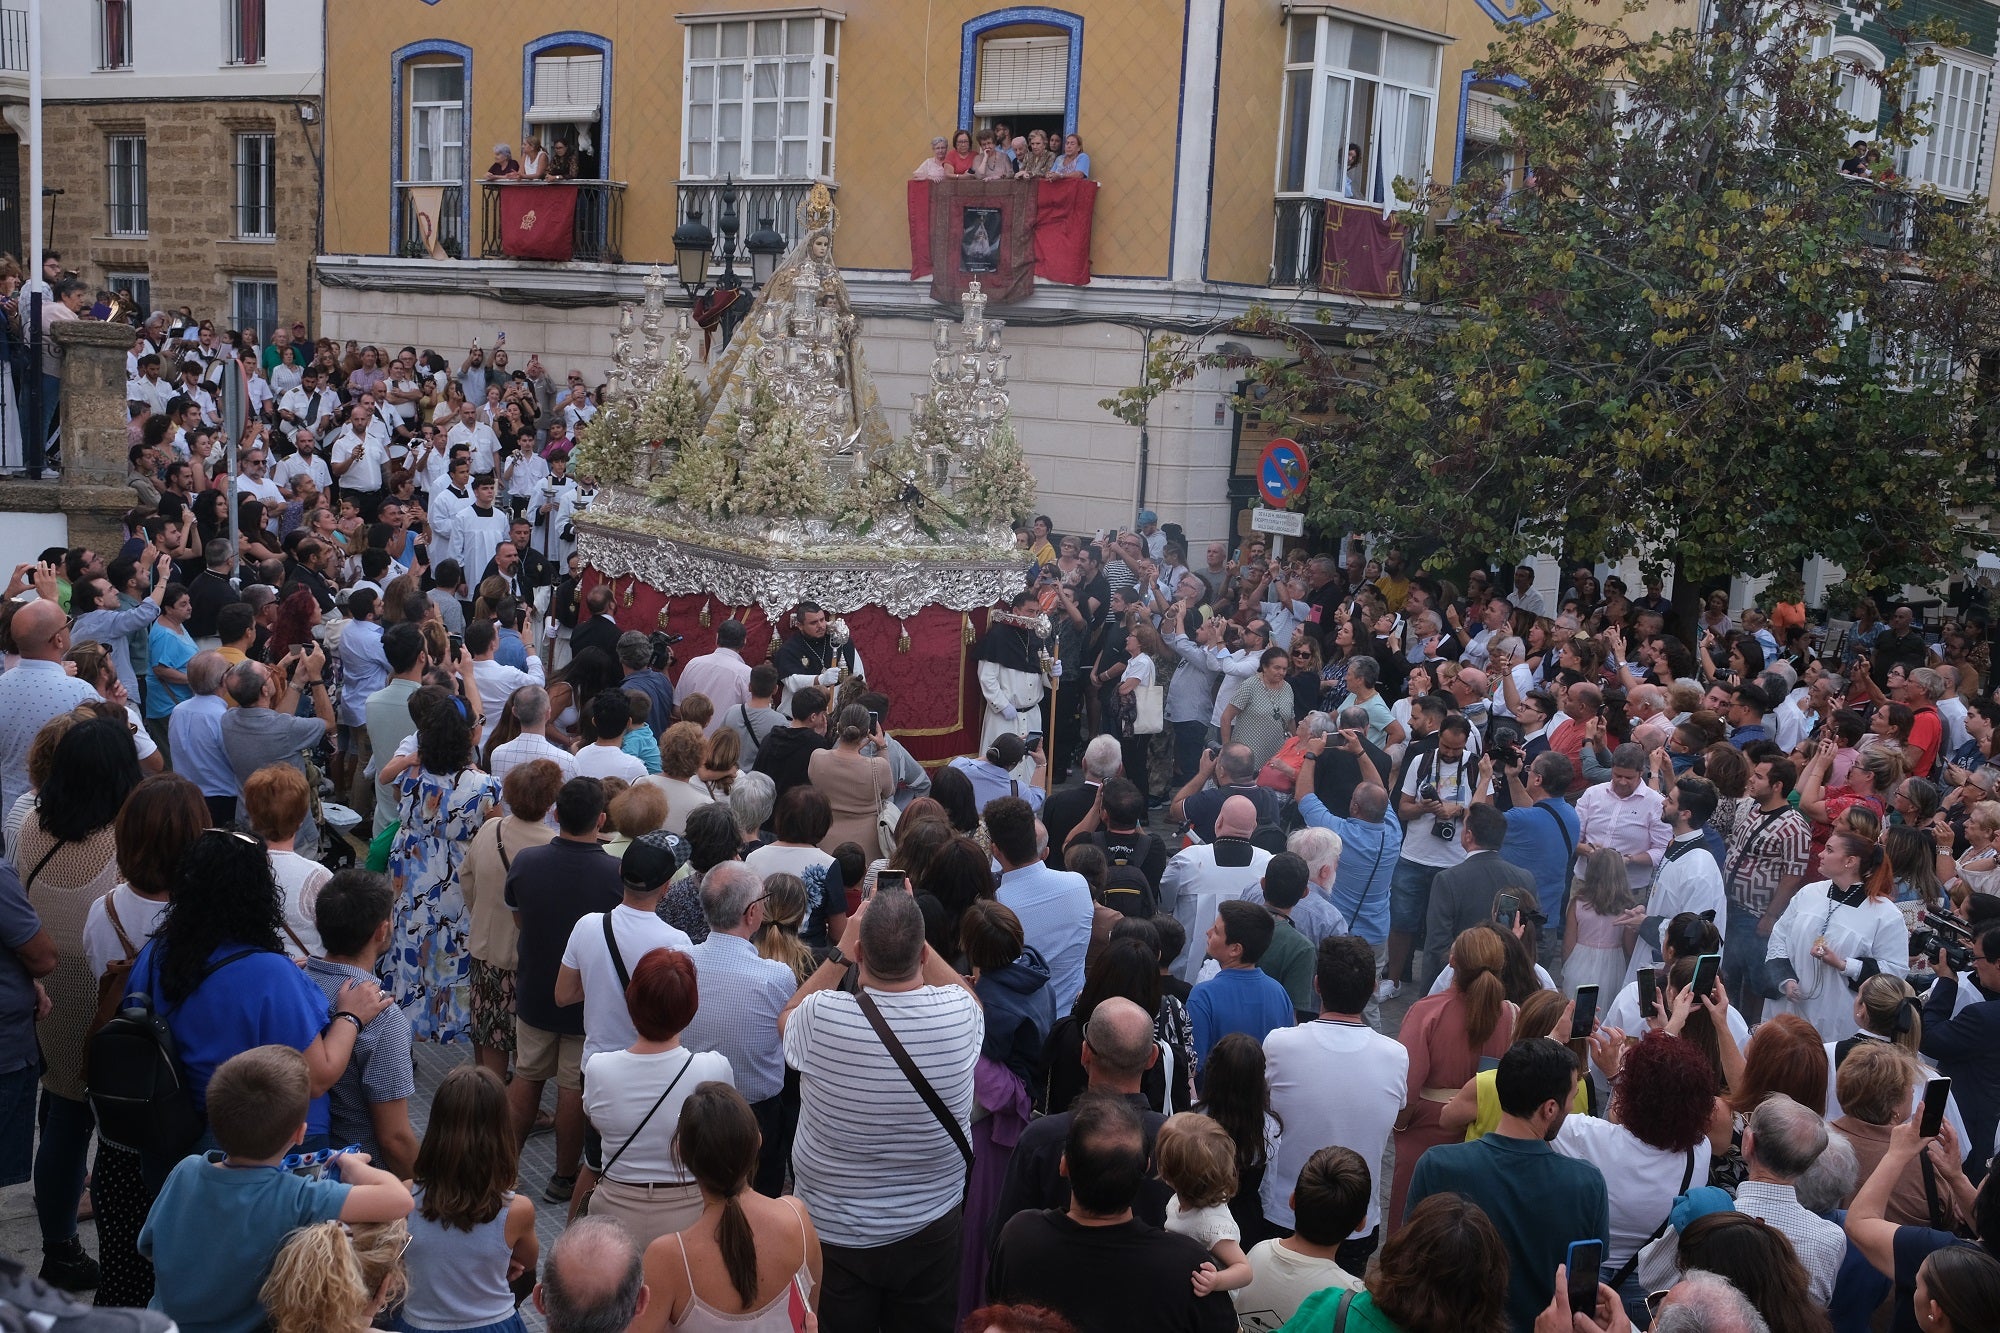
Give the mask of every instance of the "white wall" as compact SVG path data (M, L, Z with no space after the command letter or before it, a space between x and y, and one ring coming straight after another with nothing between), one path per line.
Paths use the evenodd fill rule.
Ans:
M0 561L9 571L24 563L33 563L48 547L68 547L68 519L64 513L12 512L4 515L4 521L0 521Z
M263 96L319 96L323 63L322 20L323 0L266 0L266 63L256 66L232 66L226 62L226 32L222 0L179 0L133 4L133 64L128 70L98 70L99 0L44 0L43 42L44 96L50 100L95 100L111 98L225 98Z

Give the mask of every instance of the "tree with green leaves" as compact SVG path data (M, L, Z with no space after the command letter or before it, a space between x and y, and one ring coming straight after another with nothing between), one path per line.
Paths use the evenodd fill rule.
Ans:
M1309 519L1322 532L1362 531L1444 543L1436 559L1552 553L1612 561L1632 554L1675 573L1682 598L1719 575L1770 575L1778 591L1796 590L1802 561L1818 554L1841 565L1854 588L1932 581L1993 541L1977 513L1994 491L1981 424L1980 366L2000 318L1994 227L1983 212L1901 187L1890 166L1929 126L1928 107L1910 101L1925 42L1958 43L1935 23L1906 28L1908 52L1878 73L1884 123L1862 126L1837 109L1838 59L1817 55L1833 17L1805 0L1710 0L1699 26L1656 30L1637 1L1602 18L1572 7L1502 30L1477 75L1514 85L1504 144L1529 170L1513 181L1480 171L1418 191L1399 182L1418 288L1376 331L1295 325L1261 309L1235 327L1283 343L1282 355L1230 362L1256 386L1245 406L1314 450ZM1167 382L1204 360L1191 342L1163 356ZM1842 172L1851 141L1869 134L1877 146L1858 173ZM1112 410L1144 411L1145 394L1129 390Z

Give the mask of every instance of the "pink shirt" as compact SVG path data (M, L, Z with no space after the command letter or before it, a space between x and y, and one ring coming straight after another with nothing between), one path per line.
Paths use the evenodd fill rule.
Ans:
M1656 864L1671 837L1671 828L1660 818L1664 802L1661 794L1642 783L1626 798L1618 797L1610 781L1591 786L1575 801L1581 831L1579 841L1614 849L1626 856L1644 852ZM1628 878L1635 888L1651 883L1652 867L1633 864L1628 865ZM1582 873L1582 860L1578 862L1578 875Z

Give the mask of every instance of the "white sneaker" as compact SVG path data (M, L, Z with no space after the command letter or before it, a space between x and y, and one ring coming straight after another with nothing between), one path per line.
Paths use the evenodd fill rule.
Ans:
M1400 993L1400 983L1385 979L1378 984L1374 991L1374 998L1378 1003L1383 1002L1396 998Z

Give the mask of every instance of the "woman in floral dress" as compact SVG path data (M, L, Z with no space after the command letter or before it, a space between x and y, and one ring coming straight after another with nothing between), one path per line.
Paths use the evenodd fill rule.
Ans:
M469 1001L468 914L458 885L458 870L472 838L501 797L501 783L474 766L473 730L464 700L437 687L426 687L411 698L411 712L418 725L415 761L393 778L398 788L400 827L392 847L389 867L398 902L390 951L385 960L390 991L410 1018L416 1038L453 1044L468 1039Z

